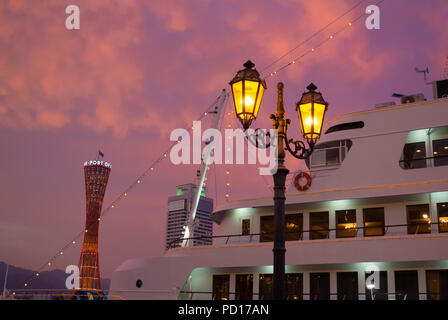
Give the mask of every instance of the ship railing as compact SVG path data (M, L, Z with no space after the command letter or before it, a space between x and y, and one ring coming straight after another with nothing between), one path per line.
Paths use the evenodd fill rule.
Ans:
M408 295L404 292L370 292L360 292L349 296L345 294L337 293L330 293L325 297L319 297L319 294L301 293L287 294L286 300L356 300L353 296L363 300L408 300ZM10 291L4 296L0 296L0 300L7 300L11 299L24 300L73 300L73 295L72 290L62 289L18 289ZM248 294L237 292L230 292L217 294L216 292L208 291L189 291L183 290L179 292L178 300L242 300L247 299ZM447 299L436 292L419 292L418 296L422 299L434 300ZM249 292L249 299L260 300L272 300L272 294L260 293L255 292L251 294ZM138 298L138 294L157 293L161 291L147 290L121 290L122 293L133 293L135 298ZM114 294L107 294L107 300L122 300L126 299L114 292ZM74 300L87 300L90 298L86 295L85 298L81 296ZM162 293L172 293L172 291L165 291ZM109 290L101 290L105 293Z
M405 159L399 160L399 164L401 168L406 170L420 168L422 168L444 166L448 165L448 161L446 160L445 160L448 156L448 155L435 155L437 156L427 157L421 157L409 159ZM442 162L437 164L434 160L436 159L444 159L443 161Z
M366 237L370 238L374 237L391 236L408 235L427 234L433 232L432 226L437 225L448 231L448 223L442 222L422 222L418 223L399 224L366 226L355 226L348 228L323 228L290 232L286 231L286 241L329 239L358 238ZM190 245L197 246L228 245L251 243L273 242L274 236L274 232L258 232L260 233L242 234L213 235L207 235L195 237L179 238L168 243L166 249L168 250L180 247L185 247Z
M0 295L0 300L69 300L106 300L110 299L115 300L124 300L120 295L113 294L109 294L109 290L90 291L88 290L76 290L75 292L71 289L8 289L4 295Z
M407 292L359 292L350 295L338 293L317 294L315 293L303 293L287 294L286 300L409 300ZM251 293L227 292L223 293L219 293L208 291L180 291L179 299L182 300L272 300L272 294L258 293L257 292ZM416 295L421 299L439 300L441 298L439 293L420 292Z

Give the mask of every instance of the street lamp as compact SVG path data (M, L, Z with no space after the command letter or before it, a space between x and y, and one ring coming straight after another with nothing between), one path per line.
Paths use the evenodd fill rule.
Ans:
M307 141L309 145L314 145L320 137L321 131L323 125L324 115L328 108L328 104L323 98L321 93L314 91L318 88L312 83L306 88L310 91L303 93L301 99L296 105L296 109L298 113L300 123L303 136Z
M273 128L278 130L277 153L278 167L277 172L273 175L274 183L274 239L273 256L274 300L285 300L285 200L286 178L289 171L284 165L285 155L285 148L297 159L307 159L313 151L314 145L320 137L325 113L328 108L328 104L323 98L321 93L314 91L318 88L312 83L307 87L308 91L303 93L301 98L296 106L303 136L308 144L308 149L302 140L288 139L287 133L290 120L285 118L285 112L283 98L283 90L284 86L281 82L277 84L278 94L276 113L270 116L273 122ZM232 89L236 114L243 126L244 130L248 129L257 116L266 84L260 77L258 71L254 68L254 64L249 60L244 65L245 69L239 71L230 83Z
M247 130L254 119L256 119L266 85L265 81L260 79L260 76L257 70L252 68L255 66L249 59L244 65L244 69L238 71L235 77L231 80L230 85L231 85L236 115L242 123L244 129Z

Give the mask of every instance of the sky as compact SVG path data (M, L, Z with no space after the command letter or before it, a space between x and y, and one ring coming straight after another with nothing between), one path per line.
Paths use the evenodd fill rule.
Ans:
M260 71L355 5L360 0L229 0L223 1L201 0L69 0L1 0L0 9L0 260L24 268L37 269L85 227L85 198L83 162L96 158L99 148L113 165L104 201L106 207L168 148L170 132L177 128L188 128L213 102L246 60L251 59ZM262 73L265 77L286 63L317 47L293 65L266 79L267 88L256 123L257 127L270 128L269 114L274 112L276 104L276 83L280 81L285 84L285 106L287 115L293 122L290 131L299 135L295 105L309 83L314 82L330 105L326 120L351 112L372 109L375 104L394 100L392 93L410 94L423 93L427 99L432 99L432 89L414 69L429 67L429 80L443 79L448 53L448 6L445 0L385 0L380 5L380 30L368 30L365 25L367 6L378 2L368 0ZM99 245L101 277L111 277L113 271L126 259L162 255L164 248L168 197L175 194L176 185L194 182L198 165L172 165L168 157L101 221ZM230 171L230 200L258 196L271 196L270 177L259 177L256 165L215 166L208 176L208 195L215 199L215 206L225 202L225 171ZM78 264L80 248L79 243L69 248L50 268L64 269L68 264ZM80 8L80 30L67 30L65 8L73 4ZM320 47L321 42L361 15L360 19ZM287 165L292 172L301 166L300 161L288 159ZM233 116L226 114L224 125L239 126ZM203 128L212 123L212 117L203 121Z

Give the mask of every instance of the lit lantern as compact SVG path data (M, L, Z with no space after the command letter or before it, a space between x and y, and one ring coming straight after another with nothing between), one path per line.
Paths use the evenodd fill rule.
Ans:
M303 136L307 141L309 145L314 145L320 137L323 124L324 117L326 112L328 108L328 104L323 98L321 93L314 91L318 88L312 83L306 88L310 91L303 93L301 100L296 104L296 109L298 113L300 123Z
M245 69L239 70L236 75L229 84L231 85L236 115L242 123L244 130L248 129L252 122L257 117L264 91L266 89L266 85L265 81L260 79L259 72L253 67L255 66L249 59L244 65Z

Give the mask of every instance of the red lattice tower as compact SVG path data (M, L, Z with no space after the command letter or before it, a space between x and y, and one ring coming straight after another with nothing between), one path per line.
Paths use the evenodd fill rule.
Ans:
M86 225L83 246L81 252L79 264L80 274L80 289L89 290L101 290L99 263L98 238L98 233L102 206L108 180L111 169L111 164L105 161L93 160L84 162L84 168L86 192Z

